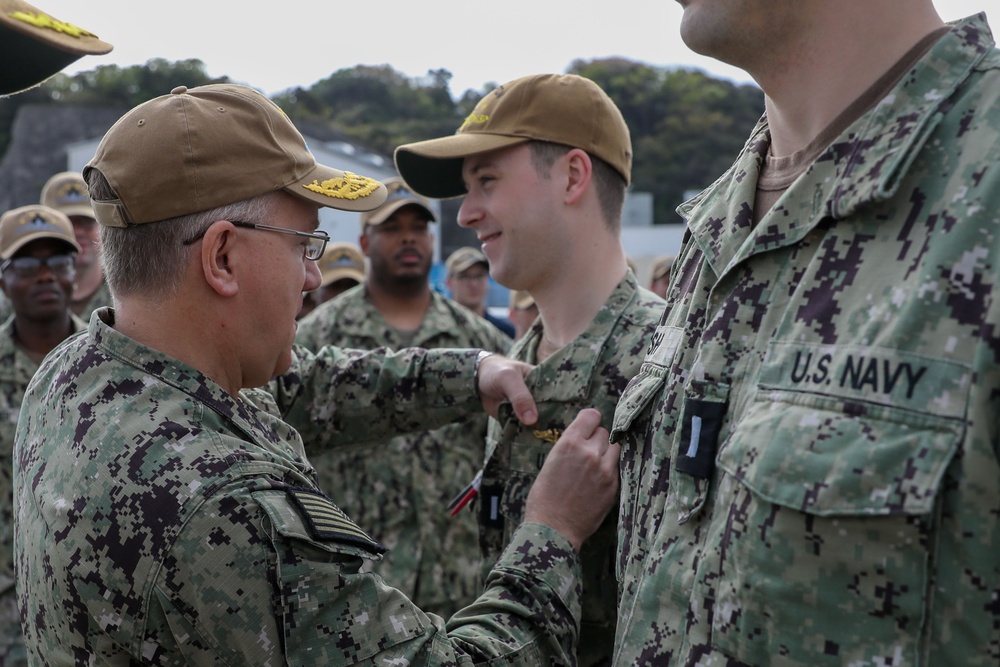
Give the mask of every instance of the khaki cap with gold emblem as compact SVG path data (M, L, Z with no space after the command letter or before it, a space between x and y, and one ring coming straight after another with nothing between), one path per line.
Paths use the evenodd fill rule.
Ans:
M405 206L412 205L422 209L427 216L429 221L434 222L436 218L430 208L430 203L423 197L416 193L400 178L391 178L384 181L387 192L387 196L385 202L377 208L362 214L361 221L362 232L367 225L378 225L383 223L394 213Z
M327 246L322 257L316 262L322 277L321 286L325 286L342 279L352 279L359 283L364 282L365 272L365 266L364 257L360 249L354 244L343 242L330 242Z
M104 136L92 161L82 170L85 179L93 169L103 175L119 198L108 201L91 200L100 225L117 227L156 222L212 209L279 190L321 206L350 211L365 211L377 207L386 199L386 188L377 180L317 163L299 132L280 108L261 93L247 86L214 84L188 89L184 85L132 109L116 122Z
M62 172L52 176L42 188L40 204L60 211L68 216L83 216L91 218L95 218L86 183L79 172Z
M469 246L464 246L457 249L449 255L445 262L446 269L448 276L453 276L463 272L474 265L481 264L488 268L489 264L488 258L480 249Z
M419 193L432 198L456 197L467 193L461 173L464 157L508 147L534 140L556 143L583 150L607 163L629 183L632 159L632 150L629 130L619 109L603 90L591 80L575 75L542 74L523 77L499 86L484 97L454 135L398 146L394 158L397 169L409 186Z
M8 260L27 244L40 239L52 239L64 242L78 252L80 248L75 239L72 224L66 215L54 209L39 205L30 205L5 212L0 218L0 259Z
M55 18L22 0L0 0L0 95L15 93L40 83L85 55L98 55L110 52L114 46L99 39L93 33Z

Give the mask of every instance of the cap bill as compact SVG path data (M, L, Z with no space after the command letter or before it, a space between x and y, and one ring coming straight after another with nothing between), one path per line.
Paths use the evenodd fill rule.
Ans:
M26 89L43 81L85 55L98 55L110 52L113 46L81 28L58 20L20 0L7 0L0 11L0 58L4 65L0 74L0 94L6 95Z
M322 206L341 210L362 212L375 209L385 201L388 193L384 185L372 178L318 164L301 178L283 187L285 192Z
M440 199L464 195L467 191L462 178L462 165L465 157L528 142L530 137L502 135L477 132L470 132L398 146L394 158L398 172L412 189L423 196Z

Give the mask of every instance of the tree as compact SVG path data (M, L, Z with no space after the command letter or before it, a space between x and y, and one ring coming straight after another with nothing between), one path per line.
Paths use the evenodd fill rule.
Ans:
M130 108L155 97L166 94L177 85L192 87L213 83L229 83L229 77L213 78L208 76L202 61L195 59L173 62L162 59L152 59L144 65L121 68L116 65L105 65L70 76L60 72L36 88L14 96L0 99L0 156L5 151L9 138L10 126L18 108L26 104L49 103Z

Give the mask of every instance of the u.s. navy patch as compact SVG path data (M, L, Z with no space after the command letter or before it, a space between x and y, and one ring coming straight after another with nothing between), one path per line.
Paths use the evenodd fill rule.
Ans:
M373 539L358 526L339 508L327 497L319 493L304 489L288 488L287 493L299 508L312 535L317 539L332 539L360 546L381 554L389 550Z

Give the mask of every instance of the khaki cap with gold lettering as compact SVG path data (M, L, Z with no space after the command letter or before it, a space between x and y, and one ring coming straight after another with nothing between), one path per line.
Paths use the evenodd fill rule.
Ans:
M91 218L95 218L86 183L80 173L68 171L52 175L43 187L40 198L40 204L60 211L68 216L81 216Z
M81 249L75 239L72 224L66 215L54 209L39 205L29 205L5 212L0 218L0 259L8 260L27 244L40 239L53 239L64 242L77 252Z
M321 287L325 286L342 279L350 279L360 283L364 281L365 275L365 266L364 257L360 249L356 245L345 242L330 242L327 246L322 257L316 262L321 274Z
M408 185L400 178L389 178L384 181L387 192L387 196L383 204L377 208L362 214L360 220L362 231L369 225L380 225L400 209L406 206L415 206L423 211L430 222L437 221L430 207L430 203L423 197L412 191Z
M622 176L627 185L630 181L632 150L629 130L620 111L607 94L594 81L575 75L542 74L523 77L499 86L484 97L454 135L399 146L394 153L396 168L409 186L419 193L432 198L449 198L467 193L462 178L462 165L465 157L512 146L534 140L550 142L581 149L607 163Z
M15 93L38 84L84 56L104 54L112 51L112 45L99 39L93 33L55 18L22 0L0 0L0 95Z
M156 222L216 208L279 190L321 206L350 211L365 211L378 207L386 198L386 188L377 180L317 163L298 130L276 104L251 87L227 84L212 84L189 89L183 85L130 110L111 127L100 143L95 156L82 172L88 181L90 170L100 171L119 198L103 202L91 197L97 221L104 226L121 227Z

